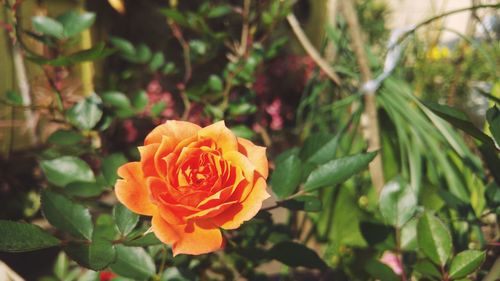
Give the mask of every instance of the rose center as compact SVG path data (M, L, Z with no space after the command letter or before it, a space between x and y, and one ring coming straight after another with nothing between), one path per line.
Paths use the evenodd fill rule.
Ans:
M198 189L210 188L211 184L213 184L217 174L216 169L214 165L212 157L210 157L209 153L201 153L197 155L193 155L186 160L181 167L180 182L191 188Z

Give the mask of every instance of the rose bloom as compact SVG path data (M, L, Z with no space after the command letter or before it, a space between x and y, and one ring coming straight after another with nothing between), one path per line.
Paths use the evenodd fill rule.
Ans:
M268 162L265 148L255 145L250 141L235 136L222 121L203 128L190 122L168 121L153 130L146 138L143 146L139 148L141 158L140 162L132 162L125 164L118 169L118 174L122 179L117 181L115 189L118 200L131 210L142 215L152 216L152 230L161 241L172 246L173 254L201 254L215 251L223 247L224 243L220 228L227 230L238 228L241 224L255 216L260 209L264 200L269 197L265 187L268 174Z

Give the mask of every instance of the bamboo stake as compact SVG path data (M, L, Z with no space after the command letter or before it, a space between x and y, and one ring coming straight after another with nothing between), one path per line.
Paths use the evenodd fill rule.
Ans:
M345 0L339 2L341 11L347 23L351 46L356 57L357 63L360 70L362 83L364 84L372 80L373 76L369 64L364 48L364 43L353 1L349 0ZM376 151L381 148L380 139L380 135L376 102L375 91L370 89L365 89L364 102L364 111L362 117L362 128L364 137L368 144L368 151ZM379 153L369 165L369 169L371 176L372 183L379 194L384 184L384 178L381 154Z
M94 65L92 61L91 61L81 63L81 77L83 92L84 96L89 96L93 94L95 90L93 82L94 70ZM91 27L83 31L81 35L81 50L90 49L92 46ZM79 11L85 11L84 2L80 2L79 5Z

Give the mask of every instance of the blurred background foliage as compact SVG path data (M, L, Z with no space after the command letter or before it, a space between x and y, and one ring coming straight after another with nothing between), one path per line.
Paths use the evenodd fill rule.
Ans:
M271 0L169 1L149 0L27 1L2 0L0 51L0 140L0 219L31 222L57 236L66 255L54 248L23 254L0 254L0 258L29 280L231 280L240 278L252 280L496 280L500 275L498 216L500 212L499 109L500 21L498 4L475 0L458 12L471 14L464 33L442 25L448 11L413 26L388 29L387 20L394 11L385 1L291 1ZM147 133L155 126L169 119L187 120L204 126L223 119L236 134L267 147L273 172L269 184L275 195L254 220L245 223L240 230L227 233L229 241L224 252L196 257L182 256L172 258L170 249L144 233L149 222L119 209L112 191L117 166L139 157L137 149ZM81 237L92 242L85 251L65 244L76 232L58 223L54 213L78 207L92 215L93 221L84 221L104 237ZM113 256L95 260L90 255L94 250L99 254L113 252ZM49 239L34 248L43 248L56 245ZM130 217L129 224L123 224L118 212ZM443 33L455 34L454 40L442 40ZM103 247L94 241L114 241ZM57 205L40 204L40 197Z

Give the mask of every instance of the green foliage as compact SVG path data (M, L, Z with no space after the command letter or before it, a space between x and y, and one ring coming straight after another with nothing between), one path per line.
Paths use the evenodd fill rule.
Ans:
M96 126L102 116L102 101L100 97L94 94L90 96L77 103L71 108L68 110L67 115L68 121L73 125L80 129L85 130L90 130Z
M276 162L277 167L273 174L271 178L271 185L275 194L276 194L278 198L285 198L289 196L294 193L298 186L301 180L301 162L297 155L291 154L283 159L283 158Z
M92 182L95 180L94 175L92 171L86 162L76 157L70 156L65 156L50 160L44 160L40 163L43 170L46 176L48 181L57 186L63 187L70 183L79 181L84 182Z
M449 273L449 277L453 280L463 278L472 273L484 262L485 258L485 252L478 251L472 250L466 250L456 255L451 262Z
M29 149L19 148L11 135L0 165L5 170L0 191L16 193L0 204L23 206L12 218L29 221L46 218L50 224L48 232L33 224L0 220L0 251L23 252L59 246L63 249L55 261L53 275L39 280L99 280L99 270L116 272L116 280L233 280L237 278L252 280L282 279L389 280L481 280L492 265L485 225L495 224L500 208L498 143L500 138L498 99L500 88L494 63L500 51L492 42L499 37L490 32L489 38L463 36L454 48L434 46L436 38L429 42L412 30L393 46L386 48L387 31L384 19L389 8L378 0L355 1L369 65L373 73L384 73L377 78L376 103L380 131L381 149L367 153L364 93L355 54L349 23L341 14L330 27L315 12L324 8L314 1L199 1L170 1L145 5L125 3L127 13L111 15L94 6L92 14L75 8L56 16L34 16L30 28L16 21L14 8L5 4L5 24L30 62L27 67L29 88L35 97L30 104L15 90L7 90L1 104L12 108L12 124L6 125L17 132L18 113L36 112L36 134L50 128L48 139L41 133ZM223 119L236 135L266 146L271 176L266 182L277 198L267 201L255 217L236 229L222 231L227 245L216 254L172 256L172 251L153 234L149 217L136 215L114 199L112 189L118 180L117 169L126 162L137 161L144 136L155 126L171 119L191 121L204 126ZM325 50L317 48L327 61L333 53L332 70L341 76L342 84L333 84L309 57L295 51L302 49L285 20L293 12L314 42L316 33L326 33ZM377 155L381 157L385 180L390 179L380 191L373 187L366 169ZM381 256L392 256L404 269L404 277L388 266ZM284 267L274 276L268 275L266 264L275 259ZM91 47L83 50L78 46L89 46L86 31L98 20ZM475 94L482 98L480 111L467 109ZM114 23L141 18L147 20L107 27L108 17ZM95 88L97 93L79 98L81 89ZM475 116L485 108L484 100L490 102L488 113ZM388 74L388 62L399 63L397 67ZM33 51L24 36L38 43ZM129 24L139 36L130 36ZM40 174L32 159L39 159ZM104 58L103 63L87 64Z
M411 219L416 210L417 204L417 199L410 186L401 179L392 181L385 185L381 192L379 202L380 210L384 218L389 224L399 228L405 225L406 222Z
M83 206L72 201L64 196L51 191L44 191L41 196L42 208L44 215L51 224L56 227L66 231L76 237L90 240L93 232L93 224L89 210Z
M337 184L341 183L349 178L365 169L368 165L375 157L377 153L375 151L370 153L354 155L332 160L320 166L312 171L305 182L305 191L313 191L326 186L334 186Z
M317 253L303 245L298 243L286 241L285 242L281 242L273 246L269 251L269 256L289 266L294 267L303 266L303 267L324 269L326 266L323 260L319 257Z
M110 267L114 272L122 276L136 280L145 280L150 277L154 275L156 271L155 265L152 259L148 254L143 248L135 247L130 247L119 245L116 247L117 251L117 260Z
M449 231L442 221L429 212L425 212L419 220L417 228L417 232L418 246L429 259L436 264L443 266L446 264L452 253L452 240Z
M34 224L21 223L4 220L0 220L0 235L2 238L0 241L0 251L5 252L20 252L37 250L56 246L60 245L60 241Z
M140 217L136 214L127 209L126 207L121 204L118 204L114 207L113 212L113 216L117 226L121 234L125 236L127 235L134 229L138 222L139 218Z

